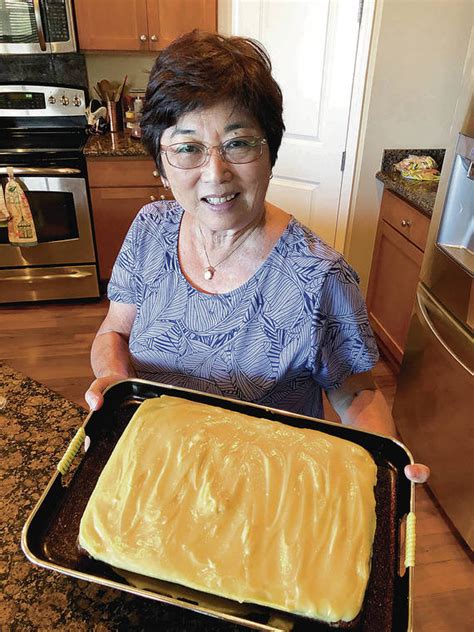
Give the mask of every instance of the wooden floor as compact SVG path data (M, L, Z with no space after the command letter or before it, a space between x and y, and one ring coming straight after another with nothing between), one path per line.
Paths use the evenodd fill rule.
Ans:
M80 405L85 406L83 395L93 376L89 364L89 350L94 334L106 312L106 302L102 301L86 303L60 303L14 307L4 307L0 309L0 360L40 382ZM426 488L418 486L416 496L417 532L417 553L414 598L414 632L472 632L474 628L474 575L472 567L472 557L468 549L455 534ZM377 383L392 404L397 381L386 362L380 361L374 373Z

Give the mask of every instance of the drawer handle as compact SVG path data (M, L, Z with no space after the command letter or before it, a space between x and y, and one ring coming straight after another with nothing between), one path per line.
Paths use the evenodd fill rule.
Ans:
M403 219L401 221L401 226L404 227L410 227L412 223L411 220Z
M154 170L152 173L153 177L159 177L159 172L158 170Z
M150 201L156 201L156 197L154 195L150 195Z

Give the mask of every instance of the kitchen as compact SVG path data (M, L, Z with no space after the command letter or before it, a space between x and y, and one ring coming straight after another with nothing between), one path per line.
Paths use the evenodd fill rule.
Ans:
M361 275L363 288L368 285L372 245L375 240L383 185L374 177L381 168L383 149L448 147L449 130L455 107L467 42L468 9L461 3L456 3L460 14L452 12L453 3L434 3L427 14L429 3L398 3L386 2L377 4L374 18L378 39L376 54L369 64L372 81L369 100L364 111L364 133L351 203L346 255ZM105 311L104 303L88 300L82 307L80 303L20 305L3 307L1 358L8 365L50 387L79 404L83 403L81 394L89 380L88 351L93 335ZM472 579L467 548L449 527L432 498L420 487L417 492L418 540L414 603L416 630L470 629ZM28 567L17 548L14 558L18 565L18 582L41 575L51 590L46 603L41 601L42 629L48 628L48 615L59 629L64 616L67 625L87 626L83 608L91 607L91 603L77 607L76 615L68 589L72 581ZM65 424L46 450L54 451L54 459L60 457L82 417L80 409L68 405ZM25 481L26 489L36 500L51 474L50 457L37 451L30 470L40 467L35 484L30 480ZM95 75L86 54L89 76L119 81L124 73L133 74L133 66L143 69L142 57L137 64L120 66L114 75L100 66ZM392 397L396 381L385 363L375 377L387 386L387 394ZM7 373L5 381L19 392L25 384L15 374ZM91 61L108 69L114 54L110 53ZM97 601L97 589L84 587L86 601ZM182 623L180 628L170 613L167 629L194 629ZM25 618L23 601L14 621L33 621ZM121 600L110 591L98 591L103 599ZM109 629L106 619L96 618L96 629ZM35 391L36 400L28 405L41 406L42 392ZM25 518L34 503L29 501L23 509ZM432 112L432 117L419 116L419 109ZM403 116L392 104L404 103ZM446 45L436 48L437 37ZM423 67L423 72L414 72L413 67ZM36 611L40 606L37 602L30 607ZM26 411L24 431L28 432ZM142 187L155 186L153 180ZM224 18L219 5L219 20Z

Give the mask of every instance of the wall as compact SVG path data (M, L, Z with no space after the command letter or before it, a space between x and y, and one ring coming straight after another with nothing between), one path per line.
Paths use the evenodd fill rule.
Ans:
M346 257L360 275L362 291L366 291L383 186L375 178L375 173L380 169L383 150L390 148L445 148L449 140L450 125L460 87L462 73L473 17L473 5L471 0L385 0L378 3L374 23L374 36L368 73L366 98L358 152L357 167L351 205L348 234L344 250Z

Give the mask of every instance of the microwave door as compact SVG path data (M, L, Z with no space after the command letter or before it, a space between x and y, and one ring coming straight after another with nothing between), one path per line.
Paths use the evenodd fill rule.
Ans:
M45 17L41 0L0 0L0 54L30 54L51 52L51 47L47 40L47 35L45 27Z
M46 20L45 19L47 30L46 35L47 45L50 46L52 53L68 53L75 52L77 48L75 33L73 23L74 25L72 6L71 0L67 0L63 2L59 2L56 0L42 0L45 12Z

